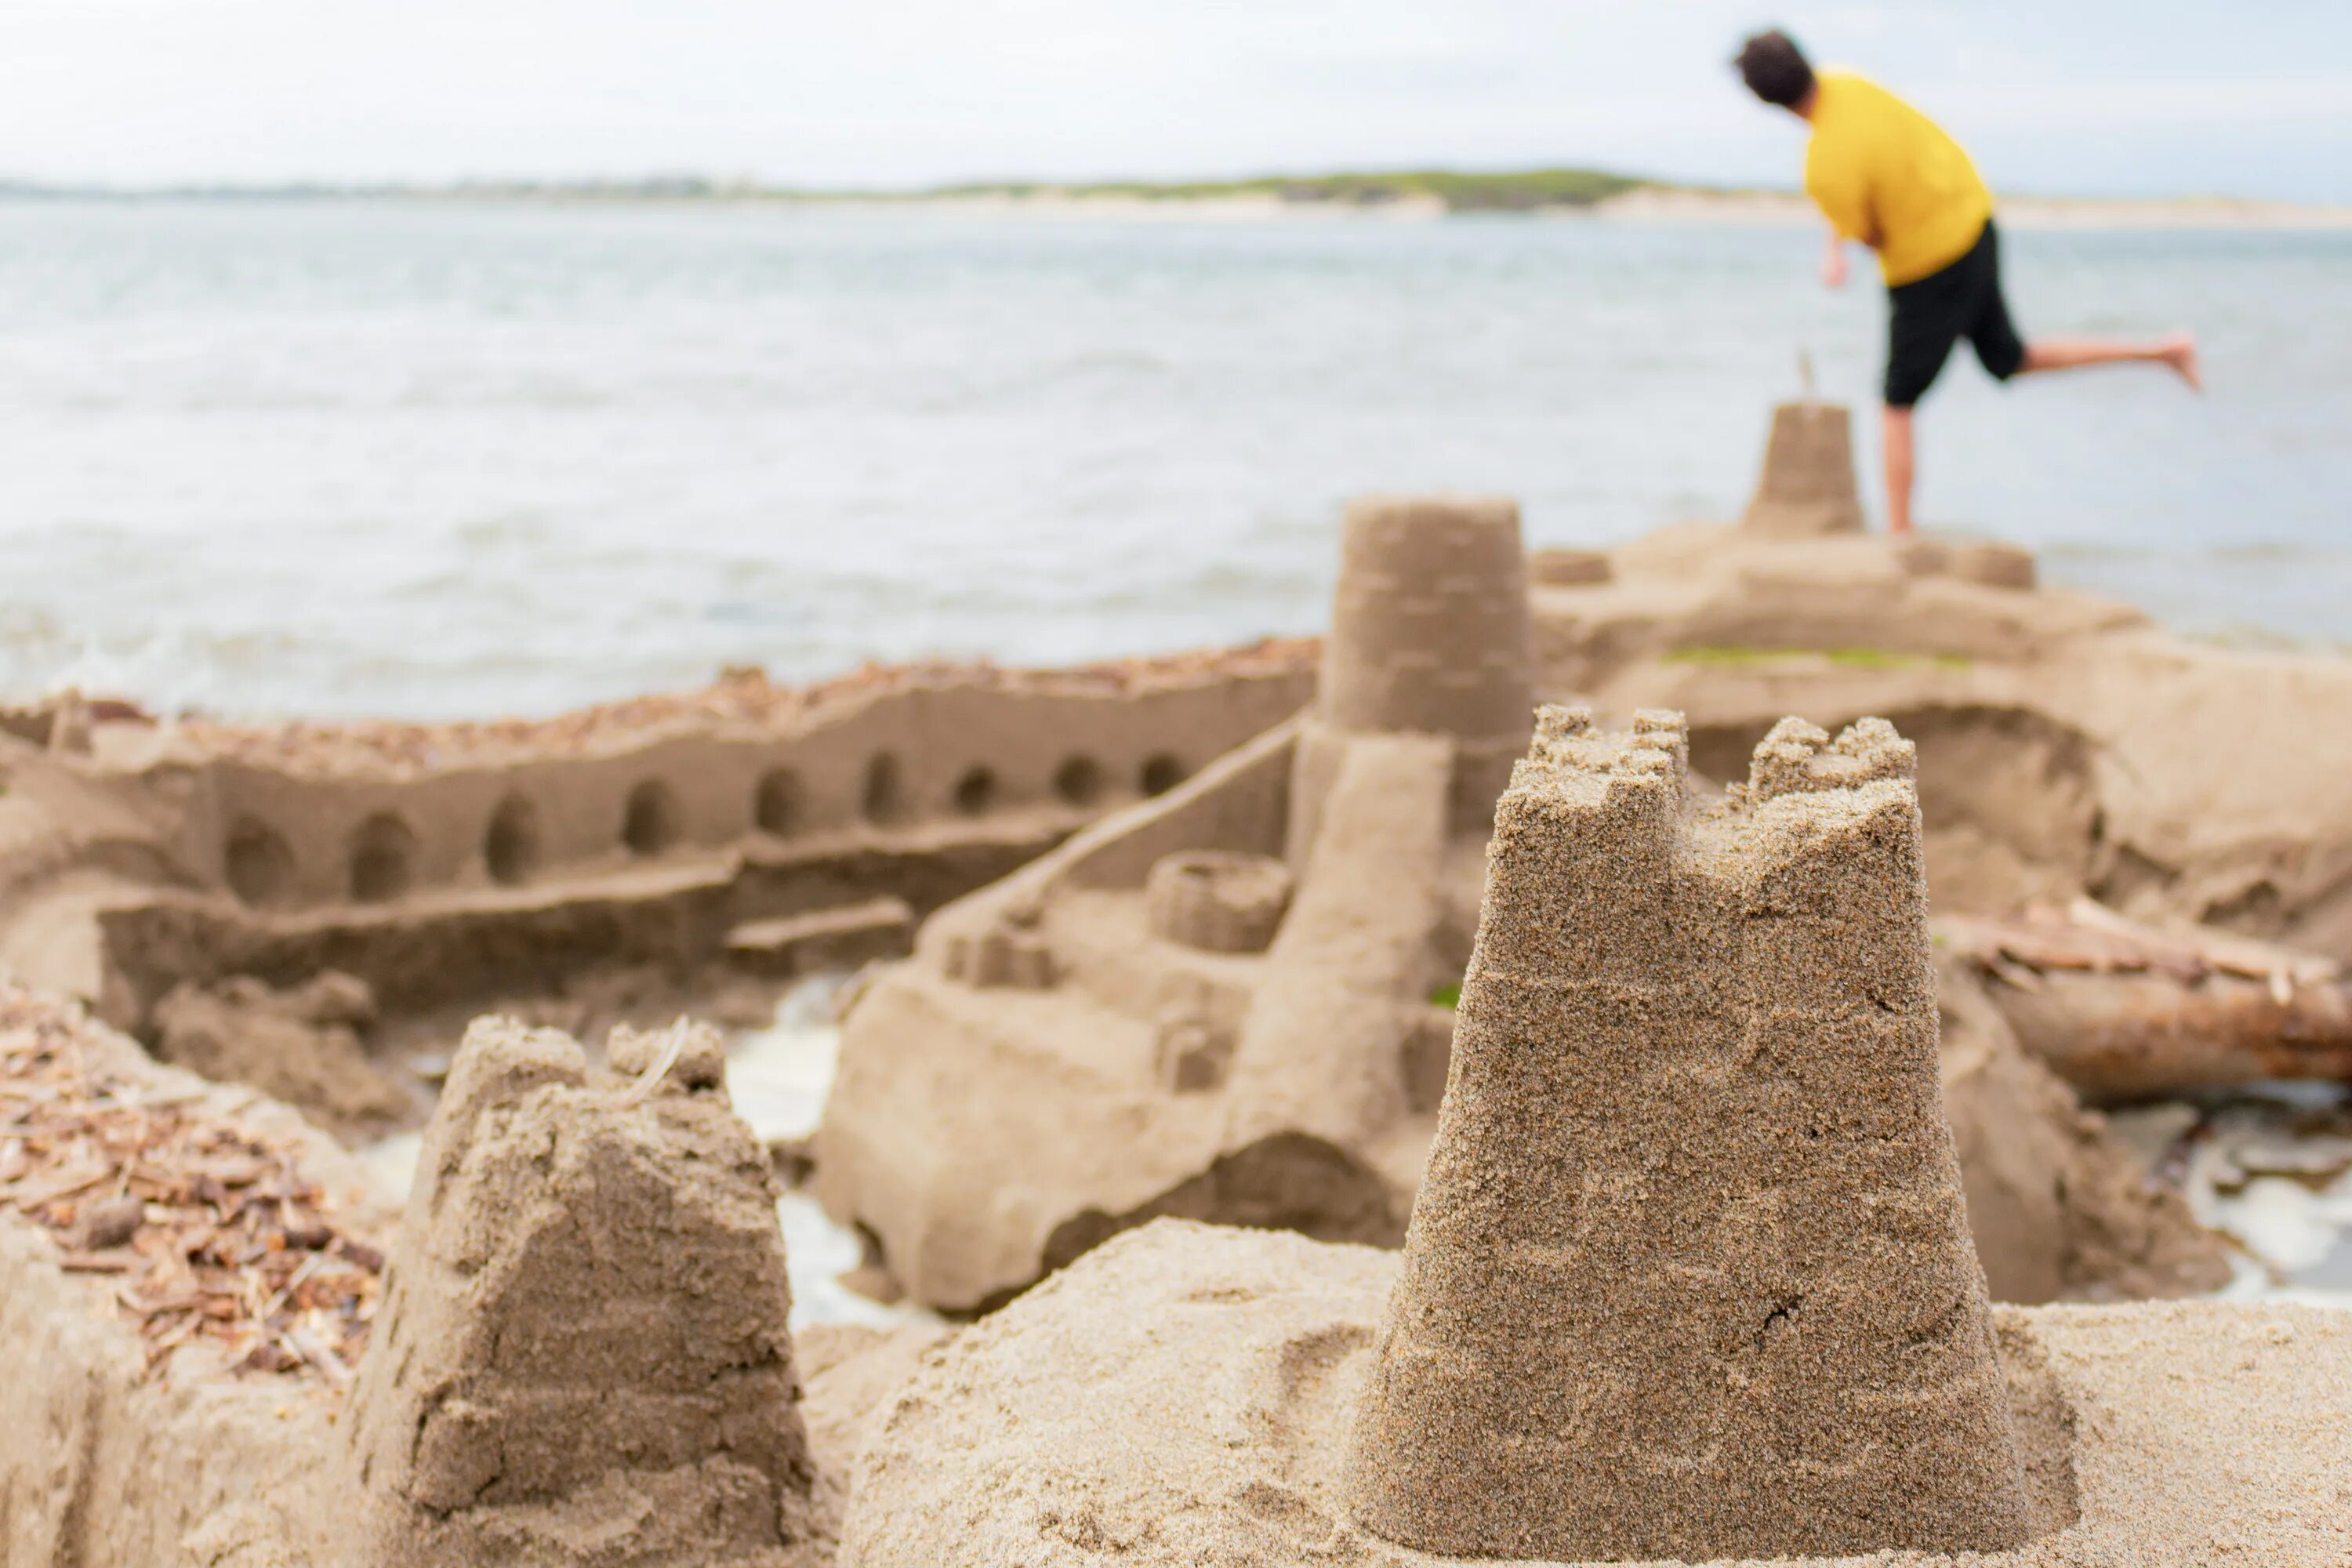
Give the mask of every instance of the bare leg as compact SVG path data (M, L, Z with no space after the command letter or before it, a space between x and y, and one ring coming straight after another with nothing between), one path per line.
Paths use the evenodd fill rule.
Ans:
M2040 340L2028 344L2020 374L2042 373L2121 363L2149 363L2166 365L2191 387L2201 389L2200 369L2194 336L2182 333L2150 342L2126 342L2105 340L2061 338Z
M1895 538L1906 538L1912 533L1911 500L1914 477L1913 408L1889 405L1884 409L1882 446L1885 465L1889 534Z

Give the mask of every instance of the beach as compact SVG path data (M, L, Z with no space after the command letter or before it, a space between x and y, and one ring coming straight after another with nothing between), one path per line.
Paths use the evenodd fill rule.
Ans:
M2352 406L2310 303L2350 305L2347 234L2289 208L2023 206L2024 308L2112 331L2198 313L2212 395L2150 377L1994 393L1966 366L1940 399L1925 539L1873 529L1874 291L1822 295L1786 199L1635 191L1573 219L1024 195L883 205L519 199L0 204L0 459L20 502L1 521L0 969L0 1559L136 1565L543 1562L583 1568L1832 1561L1864 1564L2334 1563L2352 1539L2352 1067L2351 552L2336 541Z

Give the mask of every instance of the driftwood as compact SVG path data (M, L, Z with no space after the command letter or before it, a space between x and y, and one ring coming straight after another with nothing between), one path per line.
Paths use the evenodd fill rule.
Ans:
M1990 994L2023 1044L2094 1102L2161 1097L2277 1079L2319 1079L2352 1082L2352 996L2336 964L2326 959L2217 931L2175 931L2140 925L2086 900L2061 910L2038 910L2014 918L1941 917L1934 922L1936 940L1995 979Z

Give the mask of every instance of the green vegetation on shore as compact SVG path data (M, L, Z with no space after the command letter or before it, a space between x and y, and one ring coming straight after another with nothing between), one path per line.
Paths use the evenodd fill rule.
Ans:
M1591 169L1563 167L1505 173L1467 173L1441 170L1343 173L1307 176L1273 175L1244 180L1162 184L1133 182L1064 184L1011 183L957 185L920 193L911 199L987 197L1187 201L1271 198L1288 203L1372 206L1433 198L1453 212L1512 212L1589 205L1652 184L1645 180Z

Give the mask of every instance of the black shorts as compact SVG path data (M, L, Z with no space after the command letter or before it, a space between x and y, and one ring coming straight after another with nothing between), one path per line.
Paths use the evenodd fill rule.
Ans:
M1936 273L1890 289L1889 352L1884 386L1885 403L1893 407L1911 407L1930 388L1959 338L1969 339L1986 371L1998 380L2008 380L2021 369L2026 350L2010 318L2000 286L1999 237L1995 225L1989 219L1972 248L1958 259Z

